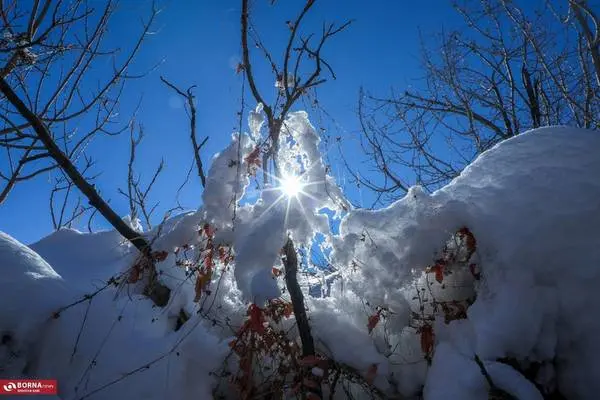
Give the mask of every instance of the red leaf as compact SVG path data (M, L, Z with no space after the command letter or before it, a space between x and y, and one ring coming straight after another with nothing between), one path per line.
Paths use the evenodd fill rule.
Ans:
M166 251L156 251L152 253L152 258L156 261L161 262L165 260L168 256L168 252Z
M287 303L284 305L283 314L286 318L289 318L293 313L293 307L292 303Z
M260 148L261 147L257 146L248 155L244 160L246 162L248 171L249 174L254 175L256 172L257 168L259 168L261 164L260 161Z
M139 267L140 266L136 265L135 266L131 268L128 278L128 283L135 283L140 280L141 276L141 272Z
M438 283L442 283L443 281L443 270L441 266L437 266L437 268L435 271L435 278Z
M212 249L209 249L209 250L207 253L204 258L204 264L207 269L212 269L212 268L214 264L213 256L213 252Z
M480 271L478 269L476 264L474 263L473 263L469 265L469 267L470 271L475 279L478 280L480 279L481 275Z
M302 357L298 362L301 366L310 367L315 366L322 360L320 359L314 355L309 355Z
M372 364L367 371L365 378L366 382L370 385L372 385L374 380L376 377L378 368L377 364Z
M219 246L218 248L219 260L225 265L227 265L229 261L227 252L223 246Z
M433 329L431 325L426 324L420 328L420 342L422 351L427 355L430 355L433 350L434 342L434 336Z
M435 278L438 283L442 283L443 281L443 270L444 266L443 264L438 262L433 266L428 268L427 272L430 273L435 273Z
M367 325L369 333L373 332L372 331L378 323L380 319L380 314L378 311L377 313L370 316L369 316Z
M249 325L250 329L258 333L264 333L265 329L264 324L263 310L262 310L257 306L255 304L251 304L248 311L249 319Z
M282 270L274 267L272 269L272 274L276 277L278 277L282 275Z
M468 252L467 260L469 259L476 250L477 244L477 242L473 234L467 227L463 227L457 232L460 234L465 237L466 247L469 253Z
M306 387L312 388L313 389L317 389L319 388L319 384L313 380L309 378L305 378L303 381L303 385Z
M131 284L137 282L142 278L144 266L141 261L139 262L138 262L130 269L128 278L127 282Z
M205 223L203 227L203 231L206 236L208 237L212 237L214 233L214 231L210 226L208 223Z

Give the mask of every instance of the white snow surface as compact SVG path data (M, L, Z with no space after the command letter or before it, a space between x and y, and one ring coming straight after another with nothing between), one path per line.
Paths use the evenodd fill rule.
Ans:
M187 244L197 257L202 245L201 226L208 221L215 230L215 243L231 245L236 251L231 273L217 264L206 303L216 304L211 310L194 301L194 285L172 255L158 265L162 281L173 290L168 306L158 309L133 286L113 286L51 318L53 312L102 287L103 281L127 270L135 260L135 251L114 232L87 234L62 229L28 248L5 234L0 234L0 333L11 335L11 343L0 345L0 377L39 376L59 378L62 399L163 398L185 399L209 398L217 381L212 375L224 362L232 332L210 319L227 316L232 325L241 325L249 301L258 304L281 295L282 280L271 277L272 266L280 267L279 252L289 233L297 246L310 246L319 232L333 251L328 262L338 270L329 298L305 298L318 351L363 373L376 364L375 384L382 390L414 397L422 388L426 399L487 399L488 384L473 357L479 356L495 385L520 399L541 399L540 390L513 368L496 360L505 357L544 365L536 381L544 386L554 380L566 398L594 399L600 390L599 302L594 298L600 284L600 181L599 132L563 127L541 128L507 140L484 153L447 186L429 195L416 186L402 199L379 211L352 209L334 180L328 175L319 151L319 138L304 112L292 113L282 127L279 164L284 173L298 175L305 185L298 198L286 198L275 185L252 193L245 163L230 163L249 154L261 137L261 107L257 107L250 117L251 135L232 135L232 144L212 160L202 206L197 211L173 217L145 236L154 239L153 249L170 251ZM418 334L409 325L414 284L422 280L424 267L431 265L450 236L466 225L477 239L477 262L484 278L471 288L478 297L467 313L468 318L446 324L439 317L434 326L436 341L432 364L428 367L420 350ZM365 305L388 307L392 313L369 334L366 321L373 310ZM330 232L327 216L318 212L325 207L342 217L339 236ZM173 330L180 308L193 315L180 331ZM445 296L461 296L464 289L447 286ZM257 199L236 204L246 194Z
M600 157L592 150L600 146L599 132L563 127L550 127L528 132L499 144L483 154L446 187L430 195L417 187L412 188L405 198L384 209L375 211L356 210L347 215L341 225L341 237L336 240L336 262L347 265L352 258L369 261L352 279L354 289L366 297L383 304L396 300L398 291L424 267L431 264L445 240L464 225L476 236L480 265L485 279L478 289L477 300L468 310L468 320L472 324L474 349L483 361L509 356L522 360L556 362L559 388L570 398L595 398L600 388L600 365L597 361L600 353L597 337L600 332L600 305L594 298L600 283L600 185L597 175L600 170ZM426 381L427 398L447 398L443 389L455 376L446 372L454 362L461 376L466 362L477 368L473 360L460 360L442 346L434 360L431 373L440 372ZM457 390L454 398L469 398L470 386L453 383ZM359 240L366 229L375 245ZM460 347L452 335L448 335L449 346ZM436 368L437 363L446 364L447 368Z
M50 316L51 311L65 301L64 294L64 283L60 275L43 259L36 253L13 238L4 233L0 232L0 264L2 268L2 277L0 281L0 291L2 298L0 325L0 331L7 332L24 333L35 329L37 324L41 323ZM37 306L30 308L27 304L31 302Z
M0 266L2 273L0 288L2 299L0 310L0 332L11 339L0 347L0 378L40 377L58 379L61 399L89 398L94 399L139 398L149 399L209 397L214 384L208 373L220 364L228 348L204 327L205 321L194 315L179 332L173 332L174 321L171 315L153 307L151 302L143 296L118 292L110 288L97 294L90 300L61 312L57 319L52 313L92 292L90 283L79 286L84 280L81 276L71 281L58 275L41 256L4 233L0 233ZM112 240L104 240L111 232L99 234L85 234L67 231L55 233L36 245L50 259L54 259L59 270L67 272L67 276L75 275L75 270L87 277L99 288L103 283L94 279L98 271L86 268L86 261L92 261L102 248L113 255L121 253L124 249L114 249ZM105 272L110 276L116 264L107 263ZM82 245L88 246L92 258L86 259ZM63 254L73 250L73 261ZM112 259L110 254L105 254L105 260ZM131 373L130 377L122 379L123 375Z

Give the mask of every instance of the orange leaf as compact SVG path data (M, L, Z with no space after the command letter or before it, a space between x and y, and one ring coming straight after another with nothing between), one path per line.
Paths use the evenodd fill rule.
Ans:
M282 275L282 270L274 267L272 269L272 274L276 277L280 277L278 276Z
M195 294L194 302L198 302L200 300L202 293L203 289L210 283L212 272L213 271L209 270L205 273L200 273L197 278L195 288Z

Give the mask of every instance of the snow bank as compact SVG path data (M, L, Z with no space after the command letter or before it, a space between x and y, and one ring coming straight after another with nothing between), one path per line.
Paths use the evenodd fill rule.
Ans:
M18 338L29 340L31 336L35 336L36 332L50 317L52 312L67 300L64 282L60 275L55 272L49 264L36 253L5 233L0 232L0 297L0 334L6 337L3 341L12 341Z
M102 290L107 279L124 270L123 260L131 261L134 255L127 246L123 246L114 232L86 234L64 229L33 245L57 264L65 275L61 277L41 256L0 231L0 291L2 298L0 309L0 333L2 337L0 348L0 378L45 377L59 380L60 398L79 399L143 398L148 399L211 397L215 382L210 373L219 367L229 348L209 331L210 324L199 316L193 316L181 330L175 332L175 319L171 313L154 307L148 298L109 286ZM81 303L59 311L77 300Z
M10 332L23 356L0 372L58 377L67 398L183 398L210 397L216 381L208 374L220 368L229 350L225 344L244 318L249 301L259 304L281 295L282 282L273 277L271 268L280 266L280 250L289 234L297 246L310 250L316 244L333 250L326 260L335 275L329 297L305 299L317 350L365 375L375 371L374 381L381 390L411 396L422 390L427 399L486 398L489 387L474 356L478 355L495 385L521 399L540 399L540 388L556 384L567 398L593 399L600 390L599 367L600 302L594 296L600 286L600 180L600 158L591 150L600 148L599 133L563 127L537 129L504 142L484 153L453 182L431 195L414 186L405 197L386 208L373 211L352 209L328 173L319 151L319 138L304 112L292 113L282 127L279 160L282 173L298 176L304 187L297 197L285 197L276 184L248 197L248 167L245 160L262 138L260 106L250 116L251 135L232 135L232 144L212 160L201 209L172 218L145 236L153 240L153 248L170 253L158 266L161 281L173 290L166 308L156 309L147 298L129 291L131 286L111 287L50 320L51 312L102 286L102 282L131 266L136 253L113 232L85 234L62 230L31 246L46 260L8 236L0 235L0 292L5 300L0 306L0 330ZM449 238L461 227L468 227L477 241L477 263L483 279L465 289L459 283L469 272L454 270L446 289L436 288L431 294L454 298L476 293L476 300L467 311L467 318L447 324L438 317L433 326L436 340L431 367L425 362L414 323L416 285L423 285L423 270L437 259ZM179 264L173 249L185 247L190 260L205 260L207 238L202 234L205 222L214 230L214 245L232 246L236 260L227 266L217 259L209 287L198 304L191 269ZM535 385L511 367L497 360L504 357L541 365ZM338 235L333 234L323 208L342 219ZM176 317L182 309L192 316L179 331L174 331ZM369 330L368 317L385 308L385 317ZM309 278L299 276L301 286L309 288Z
M425 266L432 264L446 240L462 226L468 227L476 238L484 282L478 287L477 300L467 312L474 331L475 352L485 361L505 357L555 364L560 390L570 398L594 398L600 390L600 368L597 362L600 352L597 336L600 332L600 305L595 298L600 282L600 236L598 229L600 225L600 157L589 149L600 148L600 136L597 132L561 127L550 127L528 132L498 145L482 155L449 185L431 195L416 187L411 189L405 198L382 210L372 211L358 210L350 212L342 221L334 255L336 263L348 265L357 260L362 261L357 272L347 268L346 274L353 290L377 304L387 304L398 296L398 288L405 288L420 275ZM472 359L455 357L448 346L458 346L451 338L448 344L437 344L431 373L437 376L453 367L458 371L478 370ZM432 378L427 380L428 398L447 398L444 389L449 380ZM483 384L480 377L471 383L456 384L456 398L468 398L475 385ZM468 379L466 371L461 381Z
M66 280L82 289L100 281L104 281L108 278L122 271L131 261L131 255L128 243L115 231L106 231L88 234L72 229L64 228L53 233L30 246L30 248L39 254Z

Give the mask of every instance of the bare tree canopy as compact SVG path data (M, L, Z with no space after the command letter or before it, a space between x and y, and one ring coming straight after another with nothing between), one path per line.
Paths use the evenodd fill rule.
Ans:
M33 1L29 8L16 1L4 1L0 3L0 14L4 29L4 39L0 48L4 63L0 77L1 113L4 128L0 130L0 146L7 154L10 176L0 175L6 183L1 193L0 203L4 200L16 183L56 169L61 173L50 195L50 209L55 229L68 224L83 213L93 209L103 216L120 234L138 249L150 271L147 292L156 304L164 306L169 294L165 286L157 283L150 243L118 215L101 195L89 177L83 175L91 168L92 160L84 154L87 146L98 134L119 135L127 126L114 129L121 94L126 80L133 77L129 69L158 12L153 6L148 21L142 23L140 34L134 41L131 49L123 56L118 49L105 49L102 43L116 5L113 1L106 1L101 9L95 9L85 0L72 1ZM136 191L136 197L130 196L131 203L139 205L145 217L152 213L145 208L146 196L161 169L157 170L148 188L140 192L139 183L131 176L136 143L132 132L129 188ZM65 220L67 200L73 185L86 197L89 206L81 206L78 200L69 220ZM66 191L58 219L54 211L54 196L61 191ZM100 60L112 63L105 74L90 73ZM86 161L81 170L77 165L80 160ZM31 173L26 170L27 164L33 164Z
M251 92L256 102L262 105L266 116L270 143L265 143L263 153L263 163L264 181L268 182L269 160L272 162L274 175L279 177L279 171L275 156L278 151L279 137L283 122L294 105L300 98L311 90L327 81L324 72L328 73L333 80L336 76L333 68L326 60L322 52L326 43L333 37L347 29L351 25L352 20L337 25L333 23L323 23L321 33L302 34L301 27L304 19L318 1L314 0L308 0L294 19L286 22L290 31L285 48L280 56L266 48L257 30L252 25L250 9L248 0L242 0L241 29L242 62L237 69L244 72ZM261 56L267 61L273 75L275 85L278 89L276 97L273 102L268 101L257 84L250 52L251 44L261 52Z
M45 124L52 139L66 156L75 163L91 164L91 160L85 156L85 148L99 135L112 136L118 135L127 129L128 123L119 123L120 101L126 81L141 75L130 70L131 65L149 31L158 10L151 8L147 19L141 23L138 35L129 42L124 40L124 48L105 45L109 24L117 8L117 3L111 0L95 4L82 0L72 1L56 0L24 2L13 0L0 1L0 16L3 28L3 37L0 41L1 77L30 110ZM57 164L34 131L32 124L6 99L0 103L0 148L7 162L0 165L0 204L4 201L16 184L57 169Z
M549 2L538 9L524 8L520 2L500 0L467 1L454 2L455 11L463 17L465 28L436 35L433 45L428 37L422 37L422 76L406 89L394 88L389 95L382 96L361 92L358 109L363 134L362 145L369 159L369 169L377 171L377 178L367 178L352 169L356 182L378 193L377 201L385 203L403 196L410 184L419 184L430 190L438 188L453 178L479 154L503 140L540 126L565 125L597 129L600 125L600 59L598 55L600 36L598 13L587 1Z

